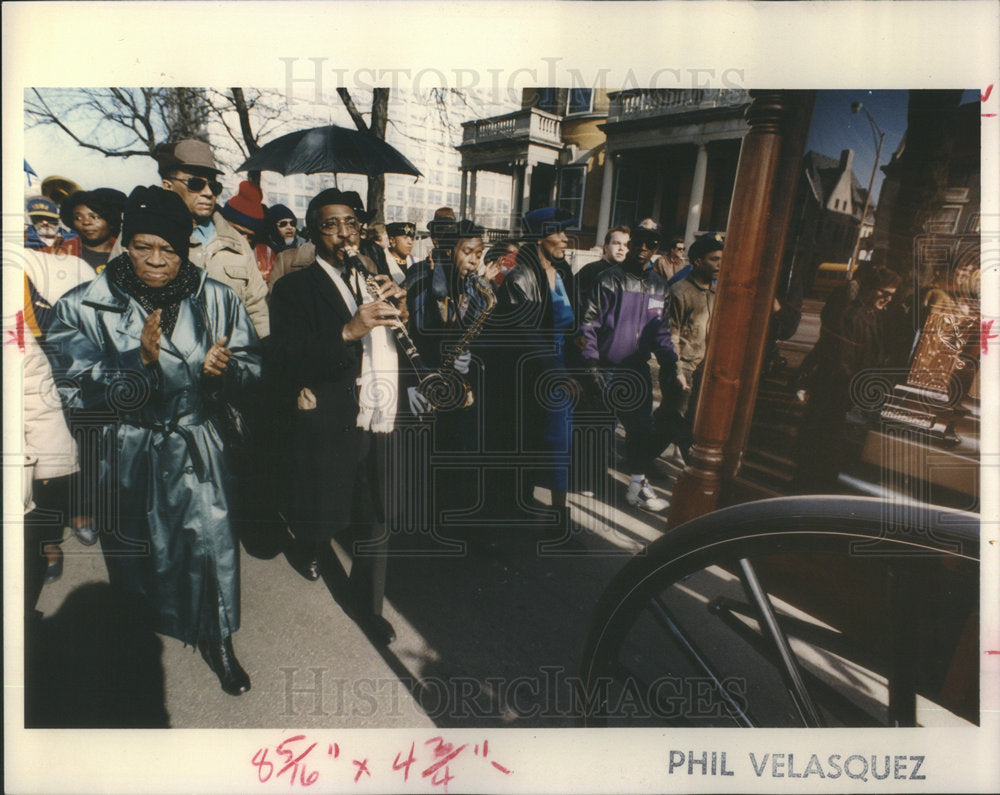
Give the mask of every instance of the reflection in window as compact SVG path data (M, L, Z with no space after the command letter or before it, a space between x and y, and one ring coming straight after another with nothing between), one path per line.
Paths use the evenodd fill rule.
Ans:
M559 199L558 206L571 212L576 219L573 228L579 228L581 224L585 179L585 170L583 166L566 168L560 172Z
M570 89L569 94L567 114L569 115L581 113L587 113L591 111L592 107L593 93L593 89L576 88Z

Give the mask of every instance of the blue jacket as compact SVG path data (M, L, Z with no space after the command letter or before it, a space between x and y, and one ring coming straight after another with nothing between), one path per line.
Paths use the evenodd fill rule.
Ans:
M219 603L219 631L223 637L239 628L238 544L228 517L234 469L219 431L220 400L233 400L261 375L260 345L249 316L234 291L202 274L199 289L182 303L172 336L162 335L158 362L148 367L140 362L140 336L148 313L140 304L111 282L108 271L73 289L55 305L55 319L45 340L54 357L54 371L62 399L69 408L90 410L101 428L93 446L102 452L98 467L101 492L117 498L108 520L123 554L105 553L112 581L149 598L156 617L155 630L190 643L197 642L203 602ZM224 336L233 355L224 374L215 379L203 375L203 361L211 345Z
M666 281L652 269L635 274L627 267L627 263L609 268L602 273L586 301L580 327L583 340L582 355L586 361L603 366L644 366L652 353L661 365L672 364L677 358L671 340L669 315L670 293Z

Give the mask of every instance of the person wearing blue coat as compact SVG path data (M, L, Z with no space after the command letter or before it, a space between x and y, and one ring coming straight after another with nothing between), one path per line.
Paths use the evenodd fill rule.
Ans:
M234 292L193 265L187 257L191 220L180 196L158 188L135 188L124 211L122 239L126 252L111 260L103 274L66 294L55 307L55 319L48 338L62 399L70 409L85 409L100 417L99 493L110 496L112 507L101 526L101 540L111 583L125 602L139 597L157 631L197 646L227 693L238 695L250 688L250 680L233 653L231 636L240 626L238 542L229 518L234 472L223 419L225 403L238 403L241 393L261 376L261 346L247 312Z

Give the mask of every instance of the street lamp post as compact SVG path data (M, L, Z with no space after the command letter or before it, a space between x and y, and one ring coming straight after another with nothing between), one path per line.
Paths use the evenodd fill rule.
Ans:
M885 133L878 125L866 107L860 102L856 101L851 104L852 113L864 112L872 128L873 136L877 136L876 154L867 191L856 240L847 271L847 278L850 279L857 265L857 259L872 192L875 178L879 164L880 156L884 140Z

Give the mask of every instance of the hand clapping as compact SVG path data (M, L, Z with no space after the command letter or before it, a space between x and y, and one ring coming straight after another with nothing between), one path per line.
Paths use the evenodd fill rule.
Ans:
M226 347L227 337L223 336L208 350L203 363L203 371L205 375L214 377L219 376L226 370L232 352Z
M142 363L147 366L158 361L162 333L160 325L162 310L158 309L149 314L144 324L140 338L140 355Z

